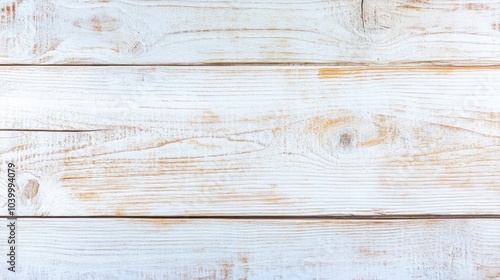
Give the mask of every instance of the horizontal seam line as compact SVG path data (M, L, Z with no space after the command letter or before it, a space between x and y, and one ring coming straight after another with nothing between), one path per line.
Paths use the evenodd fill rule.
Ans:
M324 215L274 215L270 216L260 215L240 215L236 216L228 215L187 216L178 215L164 216L89 216L0 216L0 218L9 219L174 219L197 220L212 220L216 219L227 220L431 220L440 219L444 220L449 219L500 219L500 214L486 214L482 215L344 215L340 216Z
M485 68L500 68L500 64L464 64L436 63L438 62L428 63L423 62L421 63L393 64L373 64L351 63L329 63L331 62L319 63L289 62L283 63L268 63L251 62L247 63L205 63L189 64L177 63L155 64L0 64L0 68L5 67L199 67L222 66L220 67L229 66L307 66L330 67L363 67L386 68L437 68L441 67L452 68L478 69Z
M40 129L0 129L0 132L57 132L96 132L108 130L109 129L104 129L84 130L60 130Z

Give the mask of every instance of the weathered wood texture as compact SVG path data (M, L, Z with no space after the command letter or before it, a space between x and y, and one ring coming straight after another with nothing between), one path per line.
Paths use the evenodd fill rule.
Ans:
M500 236L497 231L500 225L499 220L426 220L370 221L296 221L270 220L266 221L242 220L235 221L221 220L63 219L18 219L18 232L17 253L19 261L15 279L135 279L352 279L500 279ZM1 226L0 233L4 236L8 235L6 226ZM9 274L3 274L3 279L8 279Z
M42 67L5 67L0 69L0 154L3 174L7 162L11 161L18 165L18 215L281 215L462 214L500 214L500 68L368 68L317 69L310 67ZM6 201L6 181L1 181L0 201Z
M307 1L299 0L279 1L257 0L217 1L194 0L188 1L160 0L156 1L122 0L91 1L85 0L46 0L40 1L0 0L0 63L13 64L49 63L54 64L193 64L220 63L289 63L386 64L427 63L450 64L498 64L500 60L500 2L495 0L371 0Z

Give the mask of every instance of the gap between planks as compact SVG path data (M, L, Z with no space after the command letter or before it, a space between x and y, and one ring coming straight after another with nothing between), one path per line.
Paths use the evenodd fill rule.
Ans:
M291 66L302 67L336 68L345 67L359 68L365 70L373 69L374 70L416 70L420 69L424 70L441 69L462 69L466 70L495 69L500 69L500 64L476 64L470 65L456 64L452 64L448 61L427 61L429 62L416 63L412 62L406 63L397 63L384 65L364 63L335 63L327 62L323 63L291 62L284 63L280 62L272 63L266 62L212 63L182 63L148 64L0 64L0 68L5 67L232 67L245 66L274 67L278 66L289 67Z
M500 219L500 215L493 214L473 215L428 215L425 214L421 215L343 215L339 216L327 215L272 215L268 216L262 215L234 216L228 215L189 216L176 215L166 216L108 216L104 215L100 216L33 216L0 216L0 218L7 219L163 219L168 220L172 219L197 220L444 220L467 219Z
M96 132L108 130L110 129L94 129L74 130L70 130L64 129L60 130L46 129L10 129L0 128L0 132L41 132L60 133L73 133L92 132Z

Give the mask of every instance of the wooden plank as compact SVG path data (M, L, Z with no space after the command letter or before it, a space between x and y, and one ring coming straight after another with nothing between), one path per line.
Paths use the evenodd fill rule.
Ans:
M193 0L187 1L161 0L155 1L121 0L92 1L84 0L48 0L40 1L0 0L0 63L10 64L188 64L233 63L323 63L346 64L405 64L409 63L428 64L498 64L500 60L500 2L493 0L399 0L392 1L378 0L311 1L293 0L286 1L252 0L218 1Z
M500 249L499 220L420 220L368 221L232 220L90 219L18 219L16 227L16 253L17 257L15 279L184 279L409 279L500 279ZM3 280L12 273L6 270L7 264L2 260ZM1 236L8 236L7 227L1 226ZM2 256L6 257L6 248L2 246Z
M307 215L500 214L500 68L401 68L367 69L359 68L319 69L310 67L38 67L5 67L0 69L0 150L1 174L6 174L7 162L17 164L18 215ZM0 201L6 202L6 180L1 180ZM2 212L6 213L7 205L2 203Z

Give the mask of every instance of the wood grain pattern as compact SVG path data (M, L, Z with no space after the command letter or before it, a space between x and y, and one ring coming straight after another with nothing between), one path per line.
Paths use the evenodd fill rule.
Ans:
M48 0L40 1L0 0L0 64L179 64L242 63L322 63L345 64L375 64L379 65L417 63L422 64L498 64L500 60L500 2L493 0L403 0L390 1L380 0L306 1L300 0L278 1L259 0L213 1L196 0L184 1L167 0L151 1L127 0Z
M500 279L500 236L497 231L500 225L499 220L451 220L347 221L289 221L277 220L263 221L243 220L237 221L221 220L101 219L18 219L17 270L15 279L121 279L333 279ZM0 233L7 237L6 227L1 226Z
M0 175L0 215L7 215L7 163L16 163L16 254L16 274L11 274L1 262L0 279L240 279L500 279L500 218L500 194L500 1L488 0L316 0L234 0L230 1L204 0L0 0ZM8 237L6 225L0 227L0 236ZM4 258L8 247L1 246Z
M433 214L500 214L500 96L500 71L497 67L483 68L361 68L353 67L320 69L309 67L5 67L0 69L0 152L3 175L8 161L18 164L19 192L23 194L18 207L18 215L342 215ZM0 190L0 201L6 201L6 191Z

